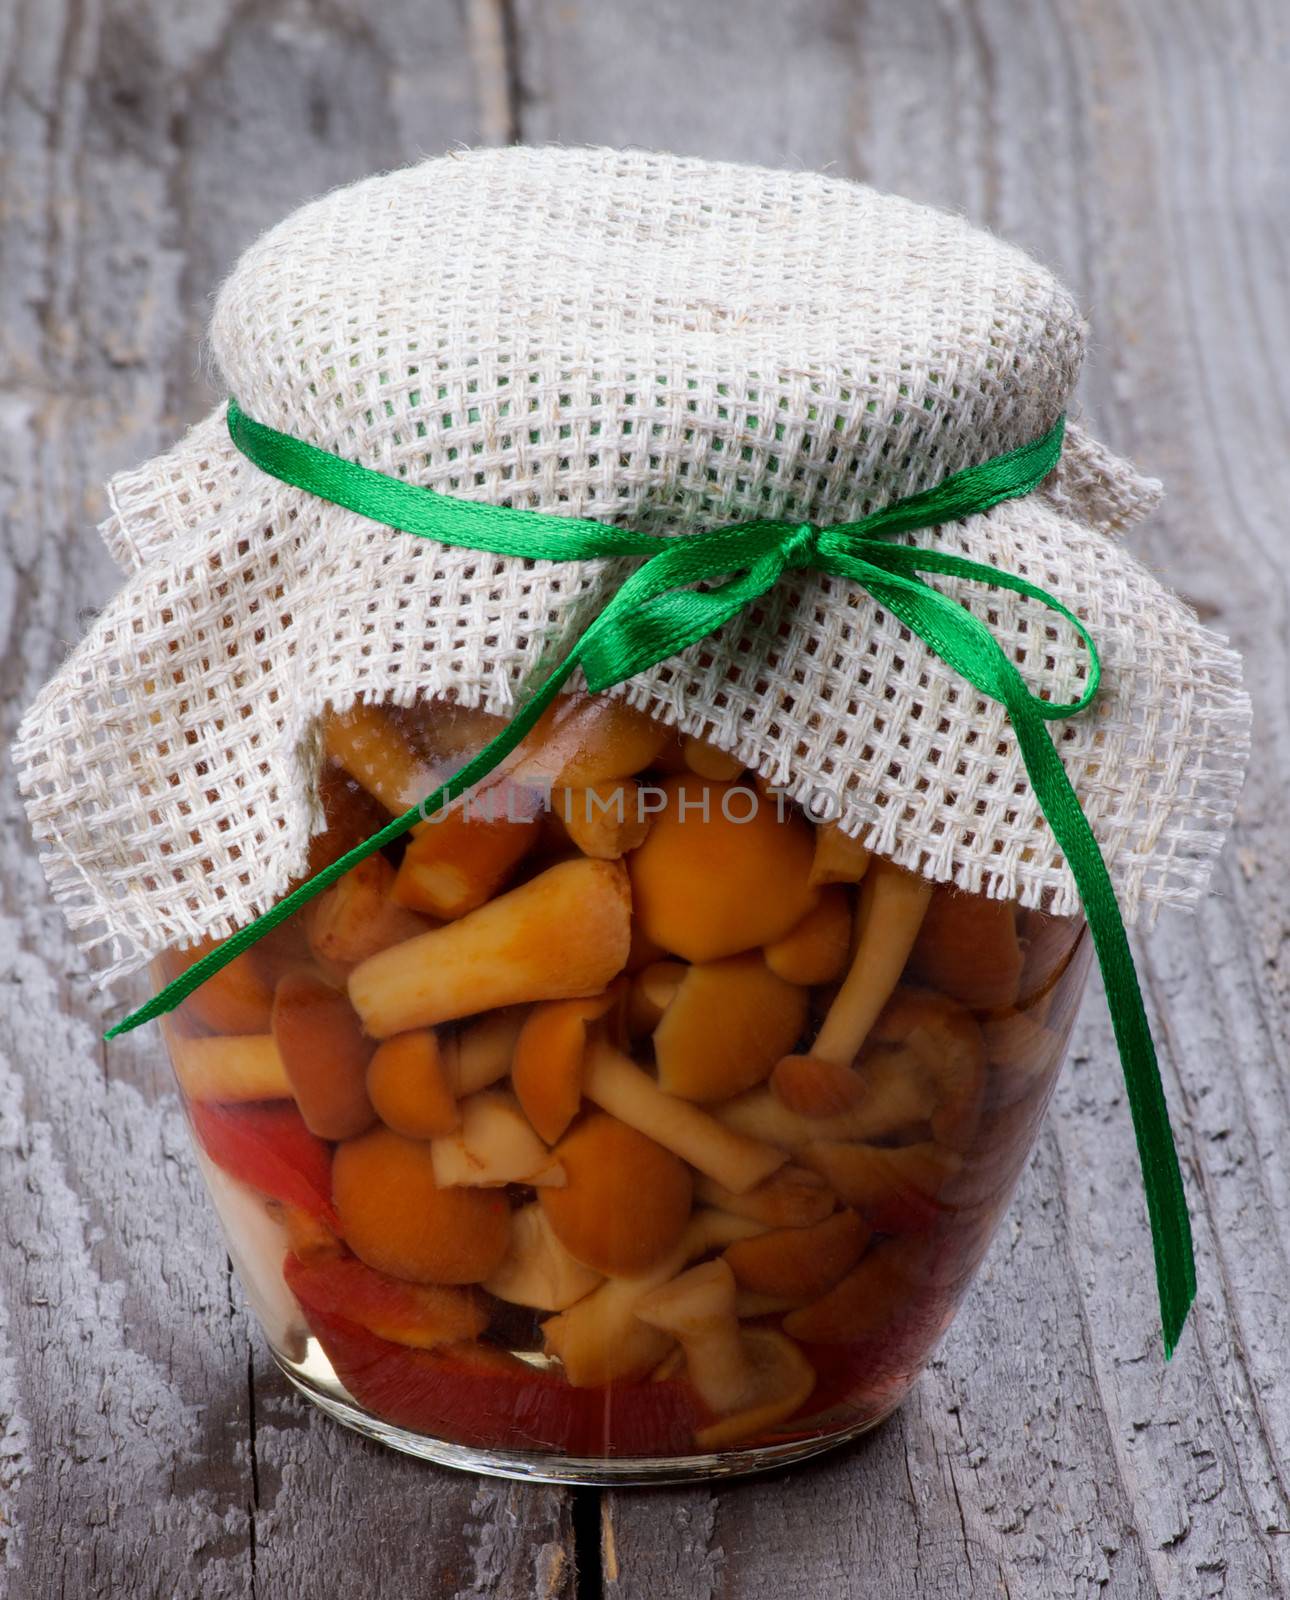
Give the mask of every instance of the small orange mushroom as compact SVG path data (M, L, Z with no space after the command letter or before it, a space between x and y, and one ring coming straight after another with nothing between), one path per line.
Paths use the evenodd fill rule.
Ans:
M322 1138L334 1140L350 1138L366 1129L376 1119L366 1088L367 1065L373 1049L345 995L308 970L299 969L282 975L276 986L272 1016L273 1035L302 1118L311 1132Z
M909 976L976 1010L1010 1006L1017 1000L1025 957L1017 936L1016 909L1012 903L964 893L944 884L934 892L910 956Z
M797 1300L813 1300L824 1293L856 1264L869 1242L873 1230L854 1210L843 1210L807 1227L777 1229L732 1244L722 1253L740 1288L759 1294Z
M459 1112L438 1038L432 1029L422 1029L396 1035L380 1044L367 1065L366 1090L377 1115L391 1130L414 1139L431 1139L451 1133L458 1126Z
M481 906L497 892L540 837L533 799L525 797L511 815L510 799L520 793L504 778L480 794L472 794L427 821L405 851L392 891L398 904L443 920L457 919Z
M632 779L626 779L575 788L557 787L552 790L551 809L569 839L583 855L597 859L616 860L642 844L649 831L652 818L642 803L640 788Z
M717 1260L695 1267L645 1296L636 1306L636 1317L676 1337L685 1350L687 1374L700 1398L721 1420L696 1431L696 1446L710 1450L724 1448L765 1431L798 1411L815 1386L815 1372L797 1346L782 1334L770 1329L742 1329L738 1321L736 1280L727 1262Z
M568 787L583 787L631 777L648 766L671 737L671 731L627 704L623 699L597 697L559 703L545 744L559 756L559 769L551 774L558 784ZM545 750L538 751L538 760L549 759Z
M822 889L818 903L796 926L780 939L766 946L763 952L766 964L772 971L787 982L807 986L831 983L841 978L848 968L852 933L852 912L845 888L834 885Z
M743 772L747 764L737 756L694 736L685 736L682 741L682 757L685 767L691 772L699 776L719 781L731 781Z
M626 1010L627 1029L631 1038L639 1038L654 1031L676 995L690 968L687 963L671 960L661 960L650 964L635 974L629 986Z
M846 1066L854 1062L870 1030L899 979L933 893L931 884L881 858L874 860L861 885L857 908L854 948L851 967L810 1049L814 1057Z
M808 882L813 846L810 827L791 814L782 821L755 790L686 775L667 779L661 787L664 804L643 844L630 858L635 910L645 934L668 951L694 962L710 962L777 940L789 932L815 904L817 895Z
M331 712L324 718L323 733L326 751L393 815L402 814L436 787L435 770L421 758L385 709L357 701L343 712Z
M501 1187L515 1182L540 1186L565 1182L560 1164L534 1132L512 1094L492 1088L467 1098L460 1105L460 1123L453 1132L432 1140L431 1148L436 1182L441 1189L453 1186Z
M725 1099L760 1082L800 1035L807 1017L807 992L773 973L758 951L688 967L653 1035L660 1088L685 1099L702 1102Z
M188 1099L203 1102L237 1102L290 1098L293 1091L273 1034L185 1036L167 1027L166 1039L178 1082Z
M509 1248L510 1207L499 1191L463 1187L441 1188L436 1183L432 1147L379 1126L336 1147L332 1168L333 1198L343 1238L357 1256L375 1269L412 1282L451 1284L482 1282L498 1269Z
M889 1140L927 1123L938 1109L938 1088L920 1053L911 1048L883 1045L868 1050L859 1068L852 1074L859 1088L859 1097L843 1109L832 1112L826 1099L812 1106L810 1114L791 1108L778 1098L778 1090L756 1089L713 1109L725 1125L793 1152L818 1139Z
M674 1342L672 1336L636 1319L635 1308L645 1294L674 1277L688 1262L762 1230L760 1223L708 1208L694 1212L675 1248L643 1274L626 1277L611 1277L566 1310L542 1323L544 1350L560 1359L566 1381L577 1387L595 1386L644 1377L667 1355Z
M583 859L558 864L463 918L372 956L349 975L349 995L368 1032L377 1038L521 1002L583 997L601 992L622 969L628 953L631 900L626 874L620 864Z
M459 1100L497 1082L511 1072L515 1047L528 1011L527 1007L517 1006L494 1011L468 1024L455 1034L441 1041L441 1050L448 1083L455 1098Z
M588 998L546 1002L532 1007L516 1038L511 1071L512 1086L525 1115L541 1138L551 1145L560 1139L580 1108L588 1024L605 1015L618 998L616 990Z
M318 791L325 827L311 839L305 877L311 877L334 863L355 846L369 838L389 820L386 808L334 760L329 758L323 762L318 779Z
M431 924L395 901L392 895L395 882L394 868L378 853L363 860L305 908L303 918L311 951L325 969L344 973L378 951L427 931Z
M786 1334L809 1343L847 1343L885 1333L907 1307L914 1291L905 1263L903 1240L882 1242L868 1251L855 1267L818 1300L785 1316L782 1325Z
M231 1035L268 1033L273 994L272 982L258 958L258 952L246 951L222 968L184 999L180 1013L184 1021L194 1022L210 1033ZM209 939L195 946L164 952L159 962L164 981L171 981L215 948L220 941Z
M558 1146L555 1153L567 1177L563 1187L545 1189L538 1197L554 1233L570 1254L589 1268L614 1277L643 1272L677 1245L689 1218L692 1196L691 1177L684 1163L664 1147L612 1116L597 1112L583 1121Z
M737 1195L701 1173L695 1178L695 1199L704 1205L776 1228L800 1229L824 1219L833 1211L835 1202L832 1191L818 1174L802 1166L786 1165L754 1187Z
M816 829L814 857L809 880L813 886L858 883L865 875L871 862L871 851L855 838L843 832L837 823L822 824Z
M915 1053L921 1066L918 1075L936 1101L928 1119L933 1138L948 1149L964 1150L972 1138L980 1113L984 1090L985 1045L979 1023L962 1006L934 992L905 986L897 990L873 1029L875 1040Z
M577 1261L559 1241L540 1203L533 1202L520 1208L512 1214L510 1251L495 1273L484 1283L485 1290L513 1304L549 1311L562 1311L583 1298L604 1281L602 1274Z
M668 1149L733 1192L743 1192L755 1186L786 1162L784 1153L772 1145L732 1130L707 1112L662 1090L655 1079L601 1038L591 1040L584 1083L584 1096Z
M1017 1003L1022 1009L1031 1009L1040 998L1050 996L1074 959L1082 943L1087 943L1087 930L1082 916L1059 917L1029 909L1018 913L1018 938L1024 954L1024 960Z
M770 1082L773 1092L785 1107L804 1116L823 1117L842 1113L861 1102L867 1093L864 1082L854 1068L808 1055L789 1055L779 1061L771 1075Z
M948 1210L941 1193L963 1168L962 1157L931 1141L892 1147L853 1143L823 1141L808 1146L798 1154L800 1161L820 1174L844 1203L856 1208L878 1232L893 1234L927 1231L941 1221Z

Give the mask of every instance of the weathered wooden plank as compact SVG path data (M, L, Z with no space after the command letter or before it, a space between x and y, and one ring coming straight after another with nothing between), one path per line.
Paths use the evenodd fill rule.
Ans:
M96 1037L105 1009L46 896L5 763L0 813L0 1146L4 1199L0 1246L0 1588L16 1597L285 1597L379 1592L554 1597L572 1593L572 1539L566 1495L445 1474L376 1449L324 1419L289 1392L250 1322L202 1193L158 1041L136 1036L106 1053ZM213 400L195 357L208 296L244 242L299 200L339 182L482 133L476 103L497 90L474 72L463 8L453 3L307 6L174 6L167 0L27 0L0 8L0 508L0 630L5 748L19 711L118 582L92 531L106 474L161 445Z
M1286 1178L1280 1155L1290 1134L1284 1079L1285 789L1290 772L1290 715L1276 691L1261 694L1257 761L1213 899L1198 919L1170 918L1138 941L1196 1214L1202 1290L1197 1317L1172 1366L1160 1362L1131 1132L1101 1002L1090 1001L1053 1116L981 1281L916 1398L884 1432L846 1457L760 1485L608 1496L604 1528L607 1591L624 1595L1088 1595L1280 1594L1287 1591ZM1137 540L1141 553L1246 651L1255 685L1286 682L1285 421L1290 395L1284 366L1285 174L1284 18L1270 5L1058 1L1021 10L1000 0L859 7L807 0L722 12L678 5L552 8L519 0L525 137L663 146L691 153L823 166L962 211L1036 251L1076 287L1094 322L1085 402L1107 438L1169 480L1171 501Z

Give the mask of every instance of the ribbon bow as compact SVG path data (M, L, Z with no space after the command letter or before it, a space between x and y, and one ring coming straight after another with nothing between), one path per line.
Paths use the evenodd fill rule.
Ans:
M579 666L592 693L620 684L709 636L774 587L786 570L820 570L858 585L983 695L1005 707L1037 798L1076 880L1104 980L1134 1123L1151 1227L1166 1356L1172 1356L1196 1289L1190 1225L1165 1097L1125 928L1099 847L1044 724L1085 711L1099 690L1100 666L1094 641L1080 620L1051 594L1012 573L948 553L890 542L890 536L959 520L1036 489L1061 456L1064 418L1034 442L967 469L857 521L824 527L759 518L683 538L658 537L580 519L458 500L359 465L249 419L231 399L226 417L233 442L254 464L279 479L394 529L443 543L517 558L558 561L645 557L510 722L485 748L442 786L212 950L104 1036L110 1039L174 1008L194 989L364 859L473 787L519 745ZM1031 692L1008 654L974 613L924 581L927 572L1011 590L1045 605L1074 627L1089 652L1085 689L1076 701L1055 704Z

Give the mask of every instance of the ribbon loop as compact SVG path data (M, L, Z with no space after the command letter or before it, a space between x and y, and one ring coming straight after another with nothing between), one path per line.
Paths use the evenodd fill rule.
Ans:
M1058 462L1065 419L1028 445L954 474L929 490L901 499L857 521L818 529L810 523L757 519L678 539L647 535L575 518L456 500L374 471L254 422L230 400L227 420L234 443L251 461L275 477L394 529L450 545L530 560L589 560L646 557L499 735L449 781L215 948L105 1035L110 1039L172 1009L199 985L365 858L468 791L518 747L579 665L593 693L625 682L715 633L774 587L786 570L821 570L863 589L981 694L1001 704L1009 717L1038 800L1079 887L1105 983L1136 1132L1152 1233L1167 1356L1175 1347L1196 1288L1189 1220L1161 1081L1125 929L1104 860L1044 723L1082 713L1097 694L1101 669L1095 644L1085 625L1055 597L1020 576L940 550L893 542L893 536L965 519L1034 490ZM1005 589L1038 602L1071 625L1088 650L1083 691L1073 702L1053 702L1029 688L1009 655L973 611L926 581L926 573Z

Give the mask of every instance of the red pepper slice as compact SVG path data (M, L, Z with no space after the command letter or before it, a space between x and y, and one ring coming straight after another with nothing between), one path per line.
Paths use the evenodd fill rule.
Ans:
M360 1405L396 1425L456 1443L494 1449L558 1451L577 1457L675 1455L693 1451L693 1431L708 1419L685 1383L652 1381L576 1389L556 1375L542 1372L502 1350L478 1344L448 1346L438 1352L411 1349L382 1339L349 1320L307 1309L308 1320L342 1382Z
M331 1150L326 1143L309 1132L294 1104L273 1102L236 1105L191 1103L188 1110L195 1137L209 1158L225 1171L266 1196L303 1209L335 1228L338 1221L331 1202Z

